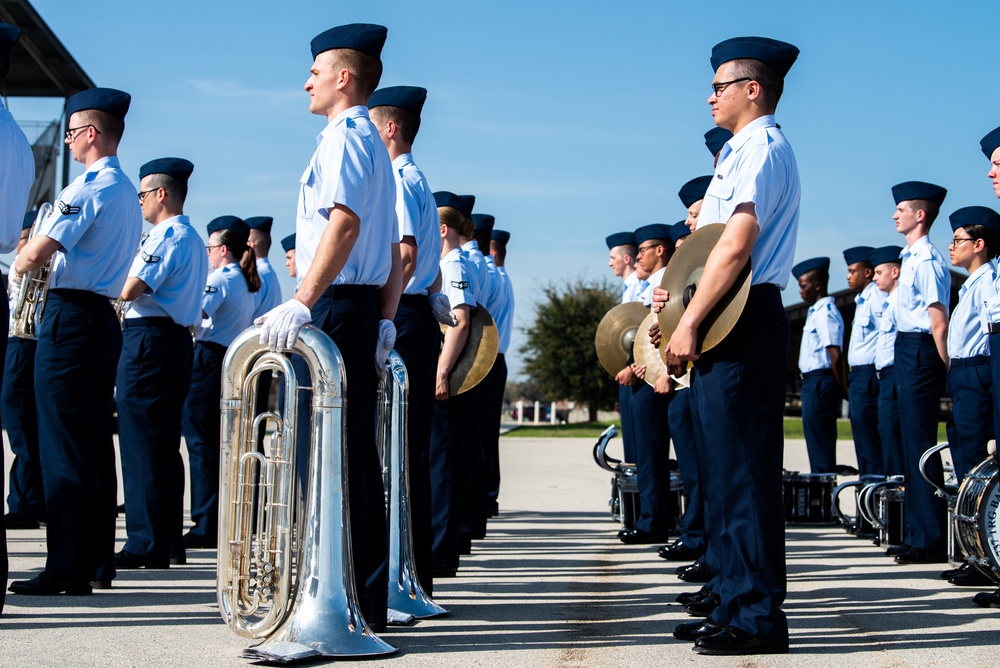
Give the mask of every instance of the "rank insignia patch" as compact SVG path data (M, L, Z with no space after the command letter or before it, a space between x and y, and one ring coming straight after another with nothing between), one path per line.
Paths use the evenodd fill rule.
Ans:
M72 206L67 204L60 200L56 203L59 210L62 215L72 215L80 213L80 207Z
M161 256L151 255L143 251L140 254L145 263L156 263L161 261Z
M451 281L451 285L453 288L460 289L464 290L469 288L469 282L465 281Z
M219 290L219 288L208 285L206 285L205 289L205 293L210 294L217 293Z

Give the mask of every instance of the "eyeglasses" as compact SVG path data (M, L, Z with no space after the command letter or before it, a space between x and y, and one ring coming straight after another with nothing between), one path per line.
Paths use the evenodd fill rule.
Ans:
M205 246L206 250L210 252L212 248L220 248L224 245L222 244L218 245L207 245Z
M140 204L144 203L145 196L149 194L155 192L161 188L157 187L146 191L141 191L137 193Z
M714 93L715 97L720 97L724 91L728 86L732 84L742 82L751 81L754 79L747 77L741 78L725 82L713 83L712 86Z
M956 247L963 242L970 241L976 241L972 238L954 238L949 244L949 248Z
M658 246L660 246L663 244L653 244L643 247L639 247L637 251L637 256L638 256L642 255L645 251L649 250Z
M101 134L98 128L92 124L87 124L89 125L80 126L76 128L70 128L64 133L65 141L72 143L75 139L78 132L87 128L93 128L97 134Z

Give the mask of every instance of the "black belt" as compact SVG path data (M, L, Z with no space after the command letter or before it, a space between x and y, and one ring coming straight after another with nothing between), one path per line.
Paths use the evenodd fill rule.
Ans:
M155 327L159 328L178 327L184 327L174 322L173 319L167 316L161 316L157 317L141 317L125 318L122 323L122 328L127 329L137 327Z
M874 364L866 364L862 365L851 366L850 368L852 372L857 371L876 371Z
M987 327L990 334L1000 334L1000 322L990 322Z
M201 345L213 352L218 353L225 354L228 347L224 345L215 342L205 341L197 341L195 345Z
M927 342L934 342L934 338L930 333L916 332L898 332L896 336L899 339L906 339L917 340Z
M428 305L428 295L406 294L402 294L399 301L400 305L405 305L409 307L419 308Z
M949 365L953 368L971 367L985 365L990 365L991 359L989 356L982 355L968 358L952 358Z
M49 294L57 297L67 302L82 305L111 305L112 299L106 296L90 291L63 288L49 289Z
M373 299L380 286L366 285L339 284L330 286L324 291L323 296L335 299Z
M894 365L890 365L876 371L876 374L879 380L881 380L890 374L894 372Z
M833 370L826 368L822 369L815 370L800 374L800 377L803 379L819 376L828 375L833 375Z

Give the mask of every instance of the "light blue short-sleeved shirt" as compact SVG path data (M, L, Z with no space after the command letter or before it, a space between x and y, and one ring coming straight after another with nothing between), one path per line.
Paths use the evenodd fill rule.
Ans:
M28 141L23 132L0 100L0 146L3 150L0 161L0 253L8 253L15 250L21 234L21 224L27 209L29 196L35 173L33 154Z
M754 203L760 233L751 252L752 271L751 285L770 283L785 288L793 265L799 217L800 183L796 160L791 147L776 124L773 114L753 120L722 147L713 180L707 190L698 219L698 228L713 223L727 223L739 204Z
M256 266L261 282L261 286L257 293L252 293L254 300L254 310L253 315L254 319L265 314L282 303L281 288L276 275L268 259L264 257L256 259Z
M497 298L497 285L486 261L476 241L472 240L462 245L461 249L465 254L472 266L472 288L477 301L484 306L492 313L491 306Z
M827 347L842 348L844 325L843 319L832 298L828 296L818 300L809 309L804 327L798 364L801 373L831 368L831 361Z
M852 368L863 365L874 364L878 325L875 313L881 312L887 295L879 290L877 285L873 280L855 298L856 306L848 352L848 363Z
M634 272L624 279L623 288L622 303L629 303L637 301L641 301L641 296L648 286L650 282L639 279L638 274Z
M459 249L452 249L440 261L440 268L442 276L442 291L447 297L452 308L465 304L474 310L477 306L477 301L472 289L470 278L471 266L465 258Z
M514 291L508 275L504 266L498 266L497 270L503 290L502 308L497 313L493 314L498 328L498 354L505 354L509 348L513 324L514 306Z
M61 192L51 213L41 224L38 232L61 244L52 259L49 287L90 291L115 300L119 297L139 245L142 228L142 215L135 188L121 169L117 156L107 156L96 161Z
M640 294L640 301L647 306L651 306L653 288L658 287L661 283L663 275L665 271L665 266L651 274L648 280L645 287Z
M439 216L434 198L424 175L414 162L412 154L408 153L399 156L392 162L393 174L396 184L396 212L398 223L400 240L407 235L413 237L417 247L417 262L413 273L402 294L423 295L428 294L428 289L435 280L439 269L441 244Z
M329 213L337 203L347 207L360 218L359 235L343 268L331 284L373 285L380 287L386 283L391 269L391 244L399 241L395 207L396 188L388 153L368 115L368 107L356 106L343 111L330 122L317 139L318 146L301 178L296 223L296 260L297 274L304 278L309 270L321 237L329 221Z
M128 276L142 280L148 288L133 301L126 315L126 319L142 317L169 317L176 323L185 327L196 325L201 321L202 299L209 264L202 239L192 226L187 215L179 215L163 221L156 225L142 243L139 254L133 260Z
M873 311L873 315L876 319L878 330L876 341L875 365L878 370L894 365L894 353L897 330L896 320L898 307L897 301L899 293L898 287L887 296L883 303L880 311Z
M996 298L995 282L997 274L993 264L988 262L971 274L959 290L959 302L951 316L948 332L948 353L950 358L962 359L990 355L988 326L990 322L989 306Z
M947 311L950 305L950 294L951 278L941 254L930 242L928 237L924 236L902 251L900 256L902 260L897 290L899 294L897 298L898 306L896 324L899 332L908 332L931 333L931 326L929 307L935 303L941 303Z
M202 320L195 333L196 340L212 342L228 347L241 332L252 324L254 304L253 295L248 290L245 279L238 263L234 262L214 270L208 277L202 300L202 309L207 317Z

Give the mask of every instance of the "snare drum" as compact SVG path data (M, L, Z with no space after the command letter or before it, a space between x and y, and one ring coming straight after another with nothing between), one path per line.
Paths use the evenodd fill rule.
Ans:
M619 504L620 519L623 530L632 530L636 528L636 523L639 516L639 500L637 471L634 466L620 465L616 475L616 479Z
M686 506L684 496L683 481L678 473L671 473L670 478L670 490L671 502L674 515L674 527L681 527Z
M794 524L832 524L838 521L834 513L833 492L836 486L836 473L803 474L792 471L783 471L783 496L786 522Z
M1000 583L1000 532L997 525L998 513L1000 513L1000 489L998 489L998 468L994 456L989 456L969 473L960 485L955 504L954 523L956 534L963 550L971 563L986 575L995 581Z

